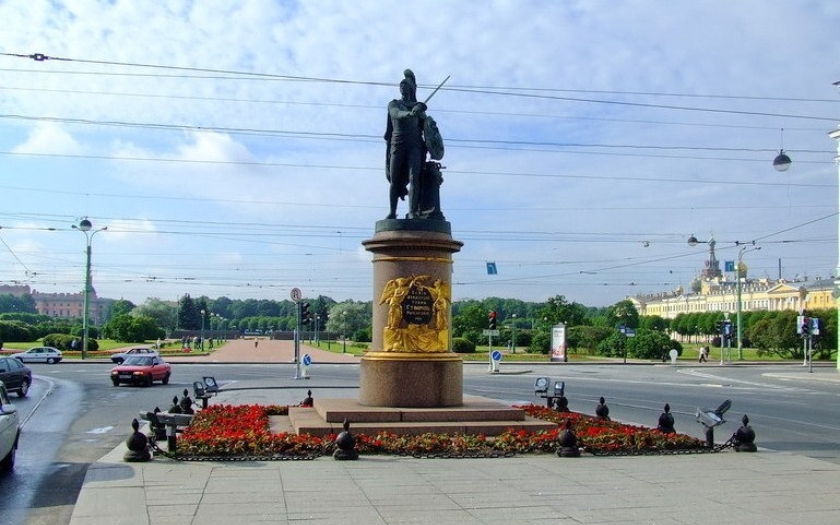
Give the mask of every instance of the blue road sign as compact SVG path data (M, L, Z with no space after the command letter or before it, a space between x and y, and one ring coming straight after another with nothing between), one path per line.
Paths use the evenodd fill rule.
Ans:
M492 352L491 356L494 361L501 361L502 357L502 353L500 351L496 350Z
M305 354L302 358L302 364L305 366L310 366L312 362L311 356L309 354Z

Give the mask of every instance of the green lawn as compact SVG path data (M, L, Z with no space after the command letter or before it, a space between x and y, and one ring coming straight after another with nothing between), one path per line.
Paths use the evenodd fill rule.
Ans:
M549 357L543 354L533 354L526 352L526 348L517 348L516 353L511 353L505 348L494 347L494 350L501 350L503 355L503 361L534 362L550 362ZM743 360L747 361L770 362L782 362L787 361L775 355L765 355L759 356L757 350L752 348L742 348ZM678 358L678 362L698 361L700 343L688 343L683 345L683 354ZM461 354L465 362L485 362L489 360L489 346L477 346L475 352L471 354ZM569 354L569 361L578 362L588 361L601 362L608 358L587 352L576 354ZM322 341L318 344L311 344L311 346L335 353L342 353L343 345L339 342L332 342L328 345L327 341ZM369 344L347 342L346 353L359 356L363 355ZM720 361L720 347L712 347L710 351L709 362ZM732 348L731 353L731 361L738 361L737 348ZM725 361L729 361L729 350L725 349ZM622 358L610 358L611 361Z
M107 358L117 349L133 346L154 346L157 342L151 341L143 343L128 343L105 339L97 339L98 350L94 351L88 349L87 356L91 358ZM3 344L4 353L13 353L13 351L21 351L38 346L42 346L42 341L36 341L32 342L9 342ZM169 345L162 348L160 353L164 356L177 354L182 355L185 353L181 351L180 345ZM66 359L81 359L81 351L63 351L63 357ZM203 355L212 353L212 351L207 350L203 352L194 350L189 355Z

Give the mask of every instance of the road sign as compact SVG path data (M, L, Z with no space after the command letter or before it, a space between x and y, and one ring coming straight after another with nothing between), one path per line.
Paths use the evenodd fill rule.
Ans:
M304 356L302 358L302 364L305 366L310 366L312 362L311 356L308 354L304 354Z
M296 287L291 290L291 297L292 301L296 302L300 301L302 297L302 293L300 289Z
M496 350L492 352L491 357L494 361L501 361L502 357L502 353L500 351Z
M484 336L499 336L500 332L498 329L494 330L488 329L484 329L483 332L482 332Z

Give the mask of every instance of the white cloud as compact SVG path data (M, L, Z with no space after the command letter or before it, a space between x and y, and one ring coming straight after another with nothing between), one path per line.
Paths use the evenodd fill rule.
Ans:
M82 148L78 141L62 126L55 123L46 122L38 124L32 128L26 141L12 148L12 152L19 154L78 154L83 152Z
M369 254L358 246L387 211L383 134L387 101L398 96L397 84L406 66L417 73L421 99L448 74L452 78L429 104L447 144L442 207L464 249L455 258L455 296L502 295L534 300L558 294L593 305L610 304L631 293L671 289L690 280L703 263L704 251L685 247L685 236L713 231L724 259L735 240L763 239L767 245L749 261L758 272L774 272L780 259L791 274L829 275L836 265L837 220L821 219L836 212L835 145L825 136L838 120L836 87L840 5L827 0L806 3L795 9L768 9L765 1L718 1L662 7L661 2L420 1L408 11L397 1L303 1L129 2L33 0L27 4L0 2L4 53L43 53L62 60L31 61L0 54L5 79L0 89L0 150L17 154L0 156L7 199L1 221L43 214L45 222L63 227L82 215L114 228L97 248L97 259L114 279L96 288L101 293L146 295L274 293L291 282L333 297L369 299ZM161 283L119 282L120 272L133 279L144 267L158 274L187 275L184 265L206 255L210 261L193 289L178 280L163 292ZM768 166L780 146L780 127L795 166L783 177ZM78 266L78 239L57 231L52 248ZM485 259L499 261L499 277L483 276ZM217 257L235 255L230 272Z

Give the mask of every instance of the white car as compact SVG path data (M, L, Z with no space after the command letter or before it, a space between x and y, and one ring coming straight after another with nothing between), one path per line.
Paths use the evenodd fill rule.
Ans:
M19 416L15 406L11 404L10 399L4 384L0 381L0 472L8 472L14 469L15 458L20 436Z
M136 356L159 357L159 355L157 351L151 348L145 347L135 347L119 353L111 354L111 361L117 364L121 364L129 357Z
M63 359L61 350L51 347L33 347L21 353L12 354L12 357L23 363L41 363L54 364L58 363Z

